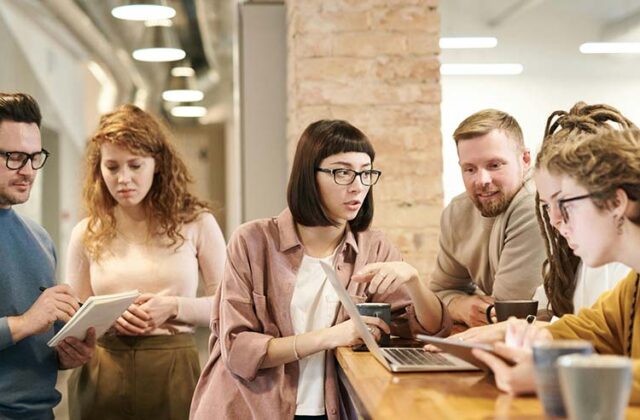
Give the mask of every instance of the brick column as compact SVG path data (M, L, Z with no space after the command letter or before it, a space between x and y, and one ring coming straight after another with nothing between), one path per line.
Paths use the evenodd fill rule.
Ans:
M440 112L439 55L438 43L440 23L436 0L286 0L288 33L288 142L290 158L300 133L309 123L322 118L335 118L348 120L362 130L371 138L377 153L375 166L383 171L383 177L375 188L376 214L373 227L383 230L402 251L407 261L417 266L423 276L430 272L436 257L440 213L442 209Z

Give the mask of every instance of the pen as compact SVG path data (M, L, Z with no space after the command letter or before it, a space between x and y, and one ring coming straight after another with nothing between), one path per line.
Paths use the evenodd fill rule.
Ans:
M47 291L47 287L41 286L39 288L40 292L44 292L46 289ZM79 307L82 307L83 305L83 303L82 302L78 302Z

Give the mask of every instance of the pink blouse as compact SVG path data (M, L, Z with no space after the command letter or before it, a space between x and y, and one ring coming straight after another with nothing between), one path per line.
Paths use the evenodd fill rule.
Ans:
M215 296L211 322L210 357L203 370L192 401L190 419L293 419L295 412L299 367L297 362L260 370L270 339L293 335L290 306L297 275L304 253L303 246L298 237L290 210L286 209L277 218L258 220L243 225L235 232L228 245L226 266L222 284ZM391 294L368 295L366 291L367 284L350 281L352 274L368 263L386 261L397 261L401 259L399 251L378 231L369 230L355 234L348 230L343 246L338 252L336 268L340 279L355 302L390 302L392 309L392 334L409 337L417 333L428 333L416 318L409 296L402 288ZM326 413L329 419L336 420L345 417L338 390L334 351L329 351L326 358L325 393ZM445 335L450 331L451 321L445 309L440 330L434 335ZM335 324L349 319L342 307L338 312Z

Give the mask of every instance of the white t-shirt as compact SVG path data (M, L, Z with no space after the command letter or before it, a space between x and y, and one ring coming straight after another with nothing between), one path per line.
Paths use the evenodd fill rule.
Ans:
M339 299L320 265L320 260L332 264L335 256L320 259L304 255L303 260L298 272L290 308L294 334L298 335L307 332L329 327L333 324L336 315ZM325 414L324 382L325 378L325 362L326 352L322 351L299 360L300 375L298 381L296 415L316 416Z
M573 298L574 312L577 314L580 309L590 307L594 304L601 294L613 288L617 283L628 275L630 268L620 263L612 263L596 268L587 266L581 261L576 272L577 282ZM533 299L539 302L539 309L546 308L548 301L547 297L544 291L544 287L541 286L536 289ZM558 318L554 317L553 321Z

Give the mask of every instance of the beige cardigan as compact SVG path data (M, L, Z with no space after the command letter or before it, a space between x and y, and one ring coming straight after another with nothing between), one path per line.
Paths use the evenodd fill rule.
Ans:
M191 419L292 419L295 412L299 367L297 362L266 369L259 369L266 354L268 343L272 338L293 335L290 311L290 304L298 270L304 254L304 249L297 236L291 212L287 209L276 218L254 221L240 227L229 241L224 279L216 295L212 317L209 361L204 368L195 392L191 410ZM418 322L407 294L403 289L390 294L368 296L365 291L366 283L350 282L351 275L366 264L373 262L400 260L400 253L380 232L368 231L353 234L348 230L344 246L338 251L337 266L338 276L355 302L372 301L392 303L392 333L405 336L426 331ZM328 418L332 420L343 418L345 412L339 396L334 353L329 351L326 358L325 374L325 407ZM447 334L451 326L451 321L443 307L443 321L438 336ZM341 308L334 323L339 323L349 318Z

